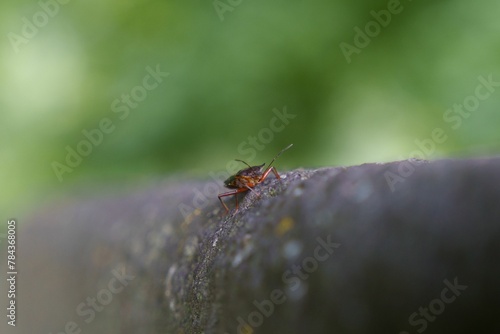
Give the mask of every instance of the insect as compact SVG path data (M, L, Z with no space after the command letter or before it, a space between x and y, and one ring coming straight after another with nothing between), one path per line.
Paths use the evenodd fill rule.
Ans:
M264 164L256 166L251 166L242 160L236 159L234 160L242 162L249 167L241 170L240 170L234 175L231 176L223 182L226 188L235 189L235 190L219 194L218 197L220 201L227 213L229 210L226 204L222 201L222 197L231 196L235 195L236 211L238 208L238 194L247 191L256 191L252 189L258 184L264 181L271 171L275 175L277 179L281 179L275 167L271 167L274 161L285 151L290 148L293 144L290 145L281 150L273 159L266 168L262 172Z

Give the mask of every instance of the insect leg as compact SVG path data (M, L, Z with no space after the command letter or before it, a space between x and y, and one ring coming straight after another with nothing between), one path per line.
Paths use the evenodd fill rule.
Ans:
M229 209L226 204L222 201L222 197L230 196L234 195L236 198L236 210L238 207L238 203L237 194L249 190L246 188L238 188L238 189L224 193L219 194L218 197L221 203L227 212L229 211Z
M277 179L280 179L280 177L275 167L269 167L262 175L259 180L259 183L263 181L269 174L272 171L274 175L275 175Z

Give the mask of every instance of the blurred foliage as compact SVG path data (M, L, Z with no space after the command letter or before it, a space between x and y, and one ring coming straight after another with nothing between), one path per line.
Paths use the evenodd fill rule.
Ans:
M466 1L401 1L402 12L391 16L390 22L371 38L369 44L352 55L350 64L341 50L341 43L354 44L356 26L363 30L374 17L371 11L387 10L388 1L353 2L320 0L314 2L246 0L198 1L66 1L43 0L0 3L0 27L2 34L0 74L0 175L2 186L0 210L11 216L50 195L84 183L93 185L97 192L103 184L126 184L154 176L184 174L207 178L208 172L224 170L228 161L235 158L249 158L237 148L268 126L277 108L297 116L258 151L253 163L267 162L282 148L293 142L295 146L277 161L278 170L331 165L347 165L407 158L417 147L414 141L430 138L433 128L443 128L448 138L425 158L491 155L500 152L500 91L494 91L456 130L442 119L445 111L474 93L480 76L491 75L500 82L499 2L491 0L477 3ZM65 164L67 145L74 149L84 138L82 131L96 129L103 118L110 118L115 127L71 173L65 173L61 183L51 165L55 161ZM169 75L122 120L112 109L112 103L142 84L147 69L158 66ZM22 35L27 21L40 23L35 35L15 47L12 41L12 34ZM225 4L226 11L219 13L214 4ZM52 15L45 14L45 22L41 2Z

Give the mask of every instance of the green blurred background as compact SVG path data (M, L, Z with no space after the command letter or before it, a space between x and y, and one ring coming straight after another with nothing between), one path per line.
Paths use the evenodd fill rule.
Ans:
M268 127L276 109L295 115L281 132L275 132L269 143L261 143L252 162L256 164L269 161L280 149L293 142L295 146L277 161L278 170L335 165L347 165L403 159L418 148L414 141L430 138L433 129L442 127L448 138L424 158L484 156L500 153L500 89L481 102L479 107L455 129L442 119L446 110L474 94L480 75L500 81L500 1L401 1L401 13L392 15L387 25L371 32L370 43L346 59L340 43L354 44L357 26L362 30L374 17L371 11L388 10L388 1L283 1L243 0L201 1L69 1L43 0L0 3L0 28L2 33L0 79L0 146L1 210L7 217L17 217L42 201L84 184L98 191L108 185L138 184L153 177L172 175L208 178L208 172L224 170L228 161L234 158L250 158L237 148ZM65 164L67 145L74 149L85 138L81 131L96 129L104 118L110 118L114 128L71 173L64 173L60 182L52 166L53 161ZM112 103L142 84L147 69L157 67L170 74L122 119L123 113L113 113Z

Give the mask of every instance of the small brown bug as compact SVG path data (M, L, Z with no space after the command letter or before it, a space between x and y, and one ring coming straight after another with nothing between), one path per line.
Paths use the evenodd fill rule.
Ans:
M236 159L234 160L242 162L249 167L241 170L240 170L234 175L231 176L223 182L226 188L235 189L235 190L219 194L218 197L226 212L230 211L227 206L222 200L222 197L235 195L236 211L238 208L238 199L237 194L248 191L256 191L252 189L258 184L264 181L271 171L277 179L281 179L275 167L271 167L272 163L286 150L290 148L293 144L290 145L281 150L273 159L262 173L262 169L265 164L255 166L251 166L242 160Z

